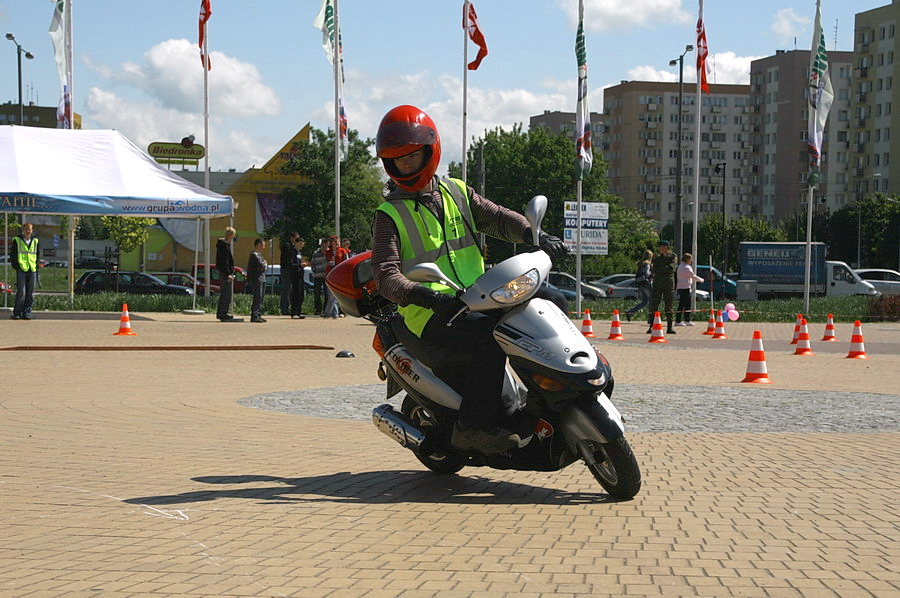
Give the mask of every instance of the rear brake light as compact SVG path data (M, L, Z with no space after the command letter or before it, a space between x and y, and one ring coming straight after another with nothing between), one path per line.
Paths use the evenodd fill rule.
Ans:
M374 350L380 357L384 358L385 351L379 335L376 331L373 341L372 345Z

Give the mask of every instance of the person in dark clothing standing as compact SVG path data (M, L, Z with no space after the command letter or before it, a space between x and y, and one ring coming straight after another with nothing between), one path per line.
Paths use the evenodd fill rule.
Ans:
M16 271L16 293L13 313L11 319L31 320L35 283L38 266L38 238L33 236L33 224L24 222L21 229L21 234L12 238L10 245L9 262Z
M231 322L237 320L230 312L233 294L235 276L232 244L236 230L232 227L226 227L224 231L224 237L217 240L216 247L216 268L220 275L220 293L217 310L217 318L223 322Z
M659 253L652 261L652 286L650 307L648 313L648 334L652 332L652 328L654 313L659 310L660 303L664 301L667 323L667 334L676 334L673 328L673 319L674 313L673 308L676 270L677 266L677 256L670 252L669 242L662 239L659 243Z
M281 315L293 315L290 308L290 299L294 291L293 286L293 273L297 268L298 263L297 253L295 245L300 236L298 232L294 231L288 234L288 238L281 243L280 252L280 275L281 279L280 310Z
M302 254L302 250L305 244L305 240L298 235L294 243L295 260L296 264L292 266L289 272L290 282L290 314L292 319L304 319L305 315L302 312L303 303L305 298L305 283L303 279L304 260ZM284 276L284 269L282 266L282 276Z
M265 240L261 238L257 238L254 242L254 250L249 257L247 269L247 283L250 287L252 296L251 313L251 322L256 323L263 323L267 321L261 317L261 313L265 291L266 280L265 273L267 265L263 253L266 246Z
M326 251L328 244L328 239L321 239L320 244L312 256L311 263L311 267L313 271L314 285L314 308L317 315L323 315L323 302L326 297L325 279L328 262Z

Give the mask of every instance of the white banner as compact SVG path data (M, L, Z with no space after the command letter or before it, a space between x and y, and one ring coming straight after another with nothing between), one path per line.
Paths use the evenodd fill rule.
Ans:
M582 202L581 207L581 253L588 255L608 255L608 223L609 207L607 203L593 202ZM577 239L578 202L566 201L564 205L564 243L571 252L576 253Z

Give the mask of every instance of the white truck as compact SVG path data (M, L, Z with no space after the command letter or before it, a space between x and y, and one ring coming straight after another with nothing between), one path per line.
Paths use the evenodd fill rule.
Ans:
M756 295L763 297L770 296L800 295L804 294L806 242L741 242L739 248L740 282L755 281ZM863 280L844 262L825 260L825 243L811 243L810 294L831 296L862 295L879 295L873 285Z

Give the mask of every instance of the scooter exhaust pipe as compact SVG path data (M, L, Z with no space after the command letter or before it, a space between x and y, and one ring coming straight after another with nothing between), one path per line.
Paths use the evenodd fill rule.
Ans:
M383 433L397 442L402 446L415 451L419 449L425 441L426 437L425 433L412 423L401 413L396 412L390 404L383 404L373 409L372 416L374 425Z

